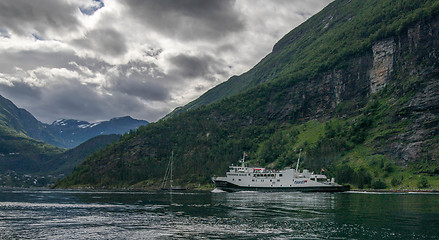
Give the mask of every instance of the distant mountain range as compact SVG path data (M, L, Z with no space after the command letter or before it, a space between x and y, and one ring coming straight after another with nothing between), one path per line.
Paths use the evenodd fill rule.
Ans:
M30 113L24 109L19 108L13 104L10 100L0 96L0 128L4 131L14 132L18 134L23 134L33 139L40 140L55 146L65 148L73 148L90 139L98 135L119 134L123 134L138 128L140 126L148 124L148 121L134 119L129 116L114 118L108 121L104 121L93 123L71 119L62 119L54 121L52 124L46 124L39 121Z
M98 135L119 134L123 134L138 128L140 126L148 124L148 121L134 119L129 116L114 118L108 121L104 121L93 123L71 119L63 119L54 121L51 125L46 125L46 128L58 141L52 144L57 146L69 148L73 148L86 141ZM40 139L44 141L49 139Z
M19 179L26 175L35 174L42 176L52 173L61 174L67 174L71 172L76 164L82 161L86 156L115 141L123 134L149 123L147 121L137 120L127 116L95 123L69 119L69 120L64 119L55 121L51 124L46 124L39 121L30 113L24 109L19 108L9 100L0 95L0 185L17 186L28 186ZM34 184L32 179L29 184ZM66 152L66 148L72 148Z

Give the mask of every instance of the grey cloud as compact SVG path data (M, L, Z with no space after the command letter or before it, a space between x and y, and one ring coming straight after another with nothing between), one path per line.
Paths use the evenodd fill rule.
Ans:
M26 102L35 102L39 101L42 97L42 89L32 86L23 82L15 82L14 81L13 86L0 84L0 91L2 92L1 96L2 95L8 98L15 96L20 96L20 100L19 102L24 104Z
M72 41L73 44L88 49L98 51L99 53L114 56L118 56L122 55L127 52L127 47L125 41L125 37L120 33L113 29L107 28L105 29L99 29L93 30L87 33L84 38L80 39L76 39Z
M65 51L49 52L41 50L25 50L21 51L3 51L0 60L0 72L7 74L16 74L16 66L25 71L35 69L42 66L48 68L65 68L70 70L76 68L69 63L73 62L79 65L86 66L93 71L98 71L102 72L112 66L104 62L97 59L87 58L81 58L75 55L74 51Z
M207 38L212 39L224 37L230 33L237 32L243 29L245 24L239 13L234 8L234 1L230 0L213 1L199 0L162 0L158 1L152 0L127 0L126 2L132 11L138 18L143 19L143 22L157 31L168 36L190 40Z
M39 119L46 122L50 122L58 118L71 118L90 121L101 120L117 116L129 115L152 121L166 114L170 109L166 108L160 109L152 108L147 104L155 101L166 102L171 99L170 92L166 86L173 83L161 81L165 76L154 63L132 62L117 67L118 74L110 73L109 69L115 67L94 59L75 59L67 57L57 66L54 61L51 67L62 67L78 73L80 78L92 77L99 73L106 76L108 84L103 85L92 83L85 84L81 79L74 79L58 76L54 79L45 79L53 77L35 73L35 77L45 82L42 87L23 80L19 76L29 78L29 72L25 70L15 71L3 75L4 80L10 78L13 86L0 82L0 94L10 99L19 106L24 107L32 112ZM84 73L81 67L86 67L90 72ZM49 55L44 55L39 58L43 59ZM150 72L154 72L154 77L150 76ZM100 91L101 86L104 92Z
M226 74L223 69L225 64L224 64L218 59L216 59L208 55L194 56L183 54L178 55L170 58L169 61L173 65L173 69L171 70L171 74L177 77L190 78L194 78L201 77L209 79L211 74Z
M162 85L153 81L149 81L141 80L130 78L118 78L113 81L112 90L132 96L136 96L148 101L164 101L169 100L170 96L169 91Z
M42 0L0 0L0 39L24 35L45 40L51 32L60 35L73 31L87 31L84 38L68 40L60 43L53 41L37 41L34 50L19 50L19 46L1 51L0 66L0 93L31 112L40 120L50 122L58 118L71 118L89 121L103 120L118 116L129 115L150 121L154 121L165 115L168 111L221 81L226 80L228 76L251 66L265 54L263 49L266 39L280 37L289 23L299 21L309 12L316 10L327 0L243 1L235 4L233 0L122 0L126 8L117 9L117 11L128 9L128 12L121 12L121 18L106 10L97 10L102 6L98 0L80 10L74 1ZM110 58L116 60L127 52L128 47L138 47L139 54L133 54L134 58L128 64L112 65L102 60ZM76 18L95 18L99 21L88 30ZM266 4L273 4L279 11L272 9L264 16ZM40 85L18 80L22 75L28 82L37 77ZM142 25L142 29L121 29L131 24L136 27ZM102 11L103 15L87 16L83 14L93 14L95 10ZM7 84L8 77L12 79L13 87ZM128 39L133 42L140 38L142 42L127 43ZM184 46L180 40L190 41ZM43 69L48 69L48 75L44 74ZM285 27L279 31L279 24ZM26 40L27 44L33 42Z
M26 83L21 82L12 87L0 85L0 94L14 102L18 106L23 107L30 111L38 120L45 122L51 122L55 119L64 118L71 118L80 120L93 121L109 119L116 116L130 115L138 118L150 120L160 116L166 113L164 109L152 109L147 106L138 98L115 92L111 95L107 94L99 94L94 88L84 85L77 79L60 79L56 82L52 82L47 86L41 88L28 86Z
M220 46L219 46L216 51L219 52L235 52L237 51L236 46L235 46L231 44L225 44Z
M64 1L42 0L2 0L0 3L0 27L7 29L17 34L21 35L28 34L29 30L34 31L40 35L44 35L50 29L54 29L61 32L68 32L76 30L79 24L78 20L76 19L75 14L78 10L78 8Z
M75 56L73 51L46 52L38 50L24 50L22 51L3 51L0 60L0 72L5 73L11 73L15 71L15 67L19 67L24 70L34 69L40 66L43 66L51 68L60 68L65 66L71 61L79 61L79 57Z
M146 101L165 101L170 99L170 94L165 83L159 80L165 78L165 76L154 63L138 62L131 62L124 65L118 66L118 70L119 74L110 78L106 87L107 90L113 92L117 92L131 96L138 97ZM150 75L154 72L154 76Z

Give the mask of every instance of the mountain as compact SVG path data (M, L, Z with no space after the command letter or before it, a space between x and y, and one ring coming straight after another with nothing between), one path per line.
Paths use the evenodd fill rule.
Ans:
M29 139L27 143L24 139L17 139L19 149L25 148L31 150L19 151L9 154L0 154L0 186L25 187L44 187L55 182L64 176L71 173L75 167L89 155L118 140L121 136L114 134L110 135L101 135L93 138L81 144L77 147L64 152L60 151L52 151L58 148ZM49 149L43 150L37 146L42 145ZM28 153L33 150L33 155Z
M48 139L56 139L46 131L45 126L33 117L30 113L23 109L18 108L9 100L0 96L0 174L9 171L14 171L22 173L33 172L39 172L44 166L46 159L55 154L59 154L65 150L34 139L28 136L37 136Z
M177 108L166 117L170 117L182 112L217 102L223 99L251 89L259 84L280 79L289 79L302 80L318 73L338 66L342 60L371 49L373 42L395 34L421 18L434 14L436 1L432 1L406 2L408 1L382 2L375 0L362 3L347 1L336 1L330 4L327 8L304 23L283 37L273 48L272 52L246 73L239 76L235 76L211 89L197 99L182 107ZM366 18L373 19L368 25L360 25ZM365 10L362 12L357 11L356 7ZM398 19L400 13L405 16ZM346 36L347 31L352 36ZM382 11L381 7L387 11Z
M69 148L73 148L86 141L94 137L99 135L118 134L123 134L135 129L136 129L140 126L148 124L148 121L134 119L128 116L123 117L115 118L108 121L104 121L95 123L91 123L84 121L75 120L71 119L63 119L54 121L52 124L45 126L51 135L55 136L60 141L55 145Z
M129 116L114 118L108 121L103 121L95 123L70 119L63 119L55 121L51 124L46 124L39 121L30 113L24 109L19 108L9 100L1 96L0 97L0 128L7 132L11 131L19 134L23 134L31 138L42 141L55 146L63 148L73 148L90 139L98 135L119 134L123 134L138 128L140 126L148 124L148 121L134 119Z
M57 155L53 156L48 162L45 172L51 174L55 175L60 174L69 174L73 171L74 167L80 163L89 155L99 150L116 141L120 138L120 135L114 134L108 135L100 135L92 138L74 148Z
M52 144L58 141L55 136L51 135L52 134L46 130L46 125L40 122L30 113L24 109L19 108L9 100L5 98L0 95L0 126L5 132L10 131L18 133L23 134L32 138L37 139L44 139L47 143Z
M125 133L147 123L146 121L136 120L129 117L114 118L108 121L91 124L87 122L74 120L63 120L55 121L51 126L40 122L27 111L17 107L9 100L0 95L0 186L15 186L19 187L28 186L44 186L57 180L60 174L69 174L77 164L81 162L86 156L96 151L117 140L121 136L113 133ZM62 148L53 145L72 147L79 144L81 145L67 151Z
M299 149L303 149L301 166L319 172L323 167L329 177L335 176L339 183L348 183L357 188L396 188L409 189L433 187L439 189L439 64L439 0L404 1L384 0L336 0L320 12L286 35L274 46L273 51L252 69L243 75L234 77L178 111L172 117L150 124L123 136L118 142L90 156L65 179L58 183L58 187L129 187L150 188L157 187L164 174L170 153L174 151L174 180L180 185L209 184L211 175L223 175L231 163L236 163L243 151L249 154L251 163L273 168L281 168L293 165L297 159Z

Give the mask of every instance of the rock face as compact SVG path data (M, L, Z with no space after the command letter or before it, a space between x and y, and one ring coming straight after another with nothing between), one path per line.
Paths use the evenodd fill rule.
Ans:
M373 54L373 66L370 72L370 90L372 94L377 92L386 86L393 72L394 68L394 58L396 49L396 45L394 40L395 39L391 38L375 43L372 48Z
M266 109L267 115L273 118L283 119L287 121L306 121L312 119L326 120L335 116L337 107L341 104L349 104L353 114L365 106L373 94L379 94L387 88L395 94L394 98L408 98L399 107L401 111L393 117L394 125L403 122L408 124L403 133L395 136L386 136L386 146L376 146L384 153L400 165L404 166L422 159L426 161L433 161L438 158L439 141L437 137L439 133L439 17L426 21L420 22L409 28L398 36L375 42L370 49L361 56L348 60L348 66L340 70L333 69L307 81L303 81L291 86L281 108L271 107Z
M414 92L415 94L408 100L403 109L399 120L406 120L410 122L410 126L406 129L406 133L396 136L388 146L390 151L397 156L396 159L401 165L406 165L411 162L422 161L428 163L439 158L438 154L439 144L438 138L439 132L439 61L439 18L437 17L431 21L420 22L408 29L404 35L400 36L397 51L398 73L404 77L405 83L398 86L406 93Z
M280 118L285 118L285 120L302 120L304 121L312 119L326 120L332 117L337 106L342 103L349 100L358 108L362 106L370 91L369 82L369 71L372 67L372 54L368 54L357 58L349 60L349 66L343 70L333 70L326 72L319 76L308 81L303 81L291 87L288 91L287 101L282 108ZM275 112L271 114L277 115Z

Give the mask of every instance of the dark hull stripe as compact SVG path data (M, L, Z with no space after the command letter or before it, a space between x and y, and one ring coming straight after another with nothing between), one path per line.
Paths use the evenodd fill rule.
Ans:
M278 192L290 192L294 191L309 192L341 192L348 191L350 190L350 186L342 186L308 187L250 187L240 186L230 183L226 181L219 181L215 180L214 183L215 183L215 187L224 191L230 192L243 191L255 191Z

